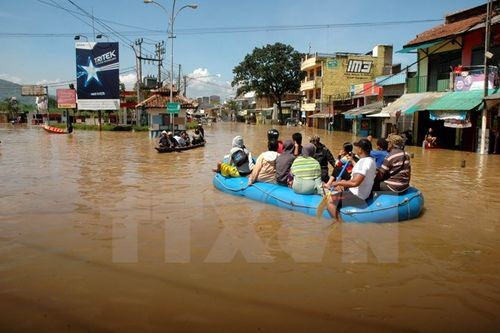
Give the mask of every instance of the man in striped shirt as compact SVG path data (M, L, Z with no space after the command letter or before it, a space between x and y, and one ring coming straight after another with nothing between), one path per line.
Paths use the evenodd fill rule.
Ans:
M387 139L388 143L389 155L384 160L382 166L378 169L377 178L380 182L380 191L390 191L400 193L408 189L411 176L411 166L409 154L404 151L404 141L402 137L398 135L392 135Z

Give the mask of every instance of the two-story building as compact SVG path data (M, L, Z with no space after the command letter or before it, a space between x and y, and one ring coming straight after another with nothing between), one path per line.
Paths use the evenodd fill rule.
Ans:
M328 123L335 122L335 128L343 129L341 112L353 108L351 89L352 85L361 84L374 80L378 76L390 74L392 66L392 45L377 45L372 51L366 54L352 53L315 54L309 55L302 59L301 70L306 72L305 78L301 83L301 94L305 97L301 107L302 117L308 126L326 128Z
M445 148L472 151L478 150L481 137L482 115L485 93L490 96L496 92L500 54L500 28L499 1L494 0L490 14L491 20L487 20L487 4L446 15L444 23L423 32L407 43L400 52L407 53L411 52L417 54L417 74L413 77L406 77L406 93L383 109L379 114L388 117L387 121L396 125L400 131L411 129L417 143L421 143L427 130L431 127L438 134L438 145ZM498 129L498 103L485 116L487 132L491 132ZM486 33L486 24L490 33L490 39ZM486 53L485 45L489 46ZM488 87L485 91L485 81Z

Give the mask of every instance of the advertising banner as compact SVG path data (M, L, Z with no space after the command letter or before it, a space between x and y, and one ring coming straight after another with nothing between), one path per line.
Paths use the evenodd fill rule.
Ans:
M464 71L455 77L455 91L484 90L484 84L485 78L484 73L473 73ZM493 84L495 77L494 73L490 73L488 77L488 89L493 89Z
M76 91L73 89L57 89L56 91L57 103L57 107L60 108L76 108Z
M38 85L24 85L22 86L21 87L21 95L24 96L42 96L46 95L46 90L44 86Z
M118 43L114 42L97 43L93 42L78 42L75 44L76 50L76 70L77 92L77 101L79 110L118 110L120 106L119 93L119 56Z

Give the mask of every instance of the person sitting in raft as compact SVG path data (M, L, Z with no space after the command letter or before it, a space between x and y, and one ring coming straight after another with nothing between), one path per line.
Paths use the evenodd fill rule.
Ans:
M184 147L186 146L186 142L182 136L182 132L180 133L179 133L175 135L174 134L174 139L178 142L178 146L180 147Z
M202 136L203 138L204 136L204 129L201 123L198 123L197 128L200 132Z
M431 147L435 147L436 145L437 137L433 131L432 127L431 129L430 127L429 129L425 135L425 145Z
M320 142L320 138L317 134L310 137L310 143L312 143L316 148L315 152L314 157L320 164L322 173L321 177L323 182L327 182L329 179L329 173L328 164L330 163L334 169L336 164L335 159L329 149L325 145Z
M171 147L171 143L169 139L168 138L166 130L162 131L159 140L159 147L163 148L167 147L169 148Z
M278 149L277 151L280 155L283 151L283 142L277 138L279 138L279 131L273 128L267 132L268 140L268 141L275 140L278 142Z
M204 142L204 138L199 129L200 128L195 128L194 133L192 136L192 140L191 141L193 145L200 144Z
M302 146L302 155L298 156L293 162L290 171L293 177L293 180L291 186L294 192L300 194L319 194L322 192L321 188L322 184L321 179L321 167L318 161L313 157L316 149L314 145L309 143Z
M296 157L302 154L302 137L301 133L297 132L292 135L292 139L294 143L294 154Z
M185 130L183 130L180 135L181 135L181 137L184 141L185 142L185 146L190 146L191 144L191 140L189 136Z
M389 153L388 150L388 142L387 140L383 138L379 138L377 141L376 146L377 144L377 149L371 151L370 156L374 158L375 160L377 170L381 167L384 160Z
M179 144L178 142L174 137L173 133L170 130L167 134L167 136L171 144L170 143L170 148L175 148L179 146Z
M351 173L355 163L360 159L353 154L353 145L349 142L345 142L342 148L339 153L336 164L332 173L332 176L336 179L340 175L342 179L347 180L351 179ZM350 163L349 164L344 171L341 176L340 174L343 168L346 163Z
M243 137L239 136L233 137L232 146L229 154L227 163L223 162L218 162L217 167L212 169L215 173L216 172L220 173L223 177L235 177L246 176L250 174L254 166L253 159L250 151L245 147Z
M389 155L384 160L382 165L377 172L377 180L380 182L378 188L376 183L375 190L388 191L399 193L406 191L409 187L411 176L411 168L410 157L408 153L404 151L404 139L398 135L393 135L388 140Z
M277 157L276 162L276 180L279 185L288 186L288 182L292 180L291 176L290 171L291 166L296 157L293 153L294 151L294 144L292 140L286 140L283 144L283 152Z
M177 146L177 142L173 137L171 132L162 131L159 141L159 146L162 148L167 148L172 149L176 147Z
M251 185L256 181L260 182L264 182L276 184L276 160L279 155L277 152L278 146L278 140L273 139L268 142L268 151L261 153L257 159L254 168L253 168L248 180L248 184Z
M363 138L353 144L357 149L357 154L360 158L355 165L352 171L352 178L349 180L340 180L338 181L332 176L328 182L323 186L329 190L333 187L338 192L331 195L327 205L327 209L332 217L334 217L337 221L339 218L339 214L338 210L344 205L362 205L366 204L365 200L370 196L374 182L376 171L376 167L375 162L370 155L372 148L371 142L364 138Z

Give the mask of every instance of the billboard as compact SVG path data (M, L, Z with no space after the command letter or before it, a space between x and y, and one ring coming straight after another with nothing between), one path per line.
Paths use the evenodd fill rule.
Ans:
M96 42L75 42L76 54L76 72L78 110L118 110L120 107L119 92L119 56L118 43L114 42L94 43Z
M57 107L60 108L76 108L76 91L73 89L57 89L56 91L57 103Z
M42 96L46 95L46 90L44 86L38 85L24 85L22 86L21 87L21 95L24 96Z

